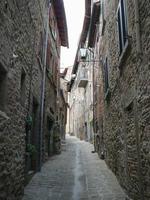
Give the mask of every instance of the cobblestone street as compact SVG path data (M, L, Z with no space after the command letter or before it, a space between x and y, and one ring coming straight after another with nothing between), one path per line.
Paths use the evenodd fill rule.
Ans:
M74 137L67 137L66 141L66 145L63 146L63 149L61 154L50 158L48 162L44 165L41 172L34 175L34 176L28 185L25 189L25 194L22 200L125 200L125 195L119 185L115 177L112 173L107 167L104 161L99 159L96 153L90 153L93 149L93 145L89 144L88 142L84 142L79 140Z

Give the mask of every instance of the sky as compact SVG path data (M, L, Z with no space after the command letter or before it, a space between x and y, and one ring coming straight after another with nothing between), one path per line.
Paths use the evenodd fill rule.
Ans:
M69 49L67 48L62 47L61 50L61 68L66 68L64 67L72 66L74 62L75 57L78 43L80 35L82 30L83 22L85 11L85 0L64 0L65 11L66 13L67 23L68 29L69 45Z

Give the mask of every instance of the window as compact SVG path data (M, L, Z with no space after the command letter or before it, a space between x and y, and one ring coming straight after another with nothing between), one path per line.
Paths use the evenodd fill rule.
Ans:
M50 40L48 39L47 47L47 51L46 62L46 66L48 71L52 73L52 65L51 67L52 63L52 58L53 60L52 56L53 58L51 51L50 47L51 48L50 44Z
M99 129L98 127L98 123L97 119L95 119L94 128L94 132L97 133Z
M24 105L25 103L25 80L26 74L24 70L25 69L22 69L21 76L21 81L20 92L21 100L21 104Z
M53 58L52 69L53 81L55 84L56 85L57 85L57 81L58 69L58 63L55 59L57 58Z
M104 73L105 87L105 93L107 93L109 88L109 79L108 72L109 74L108 66L109 68L108 63L108 59L106 56L104 64Z
M104 0L101 0L101 6L100 13L101 11L100 16L100 27L101 31L100 29L101 35L104 35L104 31L106 22L104 18L104 9L105 5L104 4Z
M42 63L43 53L43 35L41 31L40 36L39 49L39 54L38 52L40 60Z
M3 111L5 110L6 102L6 98L7 86L6 82L7 84L7 72L1 64L0 62L0 110Z
M57 30L56 32L57 27L57 23L55 18L54 15L52 8L51 6L50 10L49 21L49 25L52 36L55 41L57 38Z
M51 56L50 49L50 42L48 38L47 44L47 48L46 61L46 66L47 70L49 70L50 60L50 54Z
M39 56L41 64L43 64L44 60L44 54L46 39L46 34L45 29L43 33L41 31L40 37L39 50Z
M127 25L127 18L125 6L125 0L120 0L118 7L117 14L118 29L119 45L119 51L120 55L121 55L125 46L127 42L128 37L126 36L128 36Z

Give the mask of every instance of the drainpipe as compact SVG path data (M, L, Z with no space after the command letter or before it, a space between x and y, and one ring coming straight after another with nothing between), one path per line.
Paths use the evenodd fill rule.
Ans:
M136 39L137 53L140 54L141 53L141 49L140 34L140 24L139 9L139 1L138 0L134 0L135 8L135 19L136 33Z
M42 152L43 136L43 132L44 132L43 130L44 126L43 128L44 122L44 102L45 90L46 70L46 64L47 48L48 38L49 22L49 13L50 9L51 1L49 0L46 21L46 35L45 42L44 57L43 70L43 74L41 86L41 103L40 107L41 105L40 112L40 129L39 136L40 150L39 167L39 171L41 170L42 164Z

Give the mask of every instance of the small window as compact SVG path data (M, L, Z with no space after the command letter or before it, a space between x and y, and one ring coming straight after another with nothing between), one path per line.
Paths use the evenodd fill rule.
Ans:
M104 35L104 31L106 22L104 18L104 11L105 5L104 4L104 0L101 0L101 6L100 13L101 11L100 16L100 25L101 31L100 29L101 35Z
M46 43L45 45L46 41L46 34L45 29L43 33L41 31L40 37L39 50L39 54L38 52L39 56L39 58L42 65L44 61L44 53L45 47Z
M54 17L53 17L52 30L51 28L52 32L52 35L54 39L55 41L57 37L56 26L56 21Z
M50 49L50 40L48 38L47 46L47 50L46 61L46 66L48 70L50 66L50 58L51 54Z
M21 85L20 92L21 100L21 104L24 105L25 103L25 84L26 74L24 70L25 69L22 69L21 78Z
M106 56L104 66L104 73L105 87L105 93L107 93L109 88L109 74L108 76L109 72L108 67L109 69L108 63L108 59Z
M51 77L53 72L52 70L53 64L53 56L51 52L51 51L50 47L51 49L50 42L48 39L47 50L46 64L46 66L47 72L49 77Z
M56 85L57 85L57 76L58 72L57 67L58 66L57 61L54 61L53 70L53 80Z
M6 99L7 85L7 72L0 63L0 109L1 111L5 111L6 103Z
M99 129L98 126L98 122L96 118L95 120L94 127L96 133L97 133Z
M43 51L43 35L41 31L40 35L39 48L39 52L38 52L40 60L42 63Z
M5 0L4 4L5 12L9 11L8 10L8 2Z
M96 104L97 100L97 90L95 90L94 93L94 101Z
M124 0L120 0L118 7L117 14L118 30L119 46L119 51L120 55L121 55L126 44L128 38L127 35L128 37L127 22L127 18L125 6L125 2Z
M56 18L55 20L54 14L52 10L52 7L50 11L49 21L49 25L52 36L55 41L57 38L57 30L56 32L57 27Z

